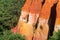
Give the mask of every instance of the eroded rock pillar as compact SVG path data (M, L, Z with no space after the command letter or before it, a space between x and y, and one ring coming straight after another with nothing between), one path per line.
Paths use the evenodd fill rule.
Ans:
M40 40L47 40L48 36L49 28L48 21L49 19L52 6L56 3L56 0L45 0L45 2L42 8L40 13L39 22L37 30L39 30L36 32L38 32L42 39Z
M20 29L19 28L21 34L26 36L26 40L31 40L34 39L34 40L37 40L33 37L35 34L34 34L34 26L36 23L38 18L41 10L41 7L42 7L42 0L32 0L32 2L29 9L29 13L28 14L29 15L28 22L26 23L23 22L23 23L21 23L21 21L19 22L19 24L22 24L20 25L20 28L19 25L18 26ZM40 37L39 37L39 40L40 40ZM36 34L37 36L38 34ZM24 15L25 16L25 15ZM36 33L37 33L37 32ZM38 37L38 36L37 37Z
M21 11L21 15L19 20L27 22L27 18L29 13L29 9L33 0L26 0L25 4L23 6Z
M57 13L55 25L54 31L55 29L56 33L59 29L60 31L60 0L58 0L57 6L56 9L56 15Z
M19 33L25 36L26 40L32 40L33 34L33 29L32 25L28 24L27 21L28 16L30 12L30 7L32 3L33 0L26 0L26 1L23 7L22 6L21 15L19 19L17 27L18 27L19 31Z
M33 25L35 25L39 16L39 14L41 10L42 4L42 0L33 0L33 1L30 7L30 10L28 22L29 23Z

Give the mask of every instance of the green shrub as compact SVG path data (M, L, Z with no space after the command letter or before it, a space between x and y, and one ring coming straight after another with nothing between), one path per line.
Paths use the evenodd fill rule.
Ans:
M16 25L19 17L20 15L21 8L23 5L25 1L26 0L0 0L0 31L8 29L12 28L11 27Z
M25 40L25 37L19 34L13 34L11 31L7 30L8 31L4 31L1 35L0 33L0 40Z
M53 36L50 37L49 40L60 40L60 29L58 32L54 32Z

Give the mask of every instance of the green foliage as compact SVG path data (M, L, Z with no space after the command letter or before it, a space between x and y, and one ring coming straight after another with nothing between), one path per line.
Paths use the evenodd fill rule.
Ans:
M0 0L0 40L25 40L25 37L21 36L23 35L18 34L14 34L10 31L9 30L11 27L16 26L18 20L20 15L21 8L23 5L25 1L26 0ZM7 31L6 32L6 30L7 30Z
M60 40L60 29L58 32L54 32L53 36L50 37L49 40Z
M0 33L0 40L25 40L25 37L19 34L13 34L9 29L8 31L4 31L1 35Z
M11 27L16 25L19 17L20 15L21 8L23 5L25 1L26 0L0 0L0 31L8 29L12 28Z

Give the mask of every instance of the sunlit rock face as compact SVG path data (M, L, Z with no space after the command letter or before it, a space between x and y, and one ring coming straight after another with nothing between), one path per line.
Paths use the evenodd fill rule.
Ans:
M30 7L30 10L28 22L29 23L33 25L36 24L38 18L42 7L42 0L33 0L33 1Z
M22 11L24 11L28 12L29 11L29 7L30 7L33 0L26 0L25 3L22 8Z
M57 4L56 11L57 16L56 17L55 27L55 31L56 31L60 30L60 0L59 0Z
M33 0L26 0L24 5L23 6L21 11L21 15L19 20L27 22L28 15L29 13L29 9Z
M33 34L33 26L27 23L22 22L21 24L20 22L19 33L25 36L26 38L26 40L32 40Z
M20 32L19 32L20 34L25 35L26 38L26 40L31 40L34 39L34 40L38 40L39 39L40 40L40 36L39 37L38 36L34 37L35 33L38 33L36 32L34 33L33 29L34 30L34 27L32 25L36 23L38 18L41 10L41 6L42 6L42 0L32 0L32 2L29 9L29 12L26 11L25 13L28 13L29 16L29 18L27 23L23 23L23 25L20 25L20 24L22 24L21 22L18 22L18 28L19 28ZM21 15L21 16L25 16L25 14L23 13L24 15ZM35 38L38 37L37 39ZM20 25L20 28L19 25ZM39 35L39 34L36 34ZM22 8L23 8L24 6ZM28 5L27 5L28 6ZM23 11L24 12L24 11ZM22 13L21 13L22 14ZM27 16L27 15L26 15ZM21 17L20 17L21 18ZM20 20L19 20L20 21Z
M42 7L42 0L26 0L26 1L23 7L22 6L21 15L18 22L17 26L15 28L11 29L12 31L12 32L21 34L25 36L26 38L26 40L33 40L31 39L36 40L47 40L48 38L48 34L49 30L48 21L49 19L52 6L58 1L56 0L45 0L45 2ZM60 24L59 19L60 21L59 16L60 18L59 13L59 8L58 3L60 6L60 3L58 2L57 6L56 10L57 8L57 14L56 25ZM35 29L33 28L36 28L32 25L36 24L37 20L39 21L37 28ZM28 16L29 14L29 18ZM39 20L38 19L39 16ZM28 21L27 22L27 20L28 20Z
M34 34L34 38L32 39L37 40L47 40L48 34L48 29L49 31L47 24L43 24L42 26L38 26L38 27L35 32Z
M19 22L19 24L21 24L16 27L11 29L11 30L13 33L17 33L22 35L25 36L26 40L32 40L33 36L33 31L34 29L32 25L22 21Z
M56 0L51 1L53 0L45 0L45 2L41 10L40 17L41 18L45 19L49 19L52 6L56 3Z
M42 29L38 30L41 31L39 33L41 34L42 40L47 40L48 36L49 29L48 22L50 15L52 6L56 3L56 0L45 0L45 2L42 8L40 13L39 22L38 29L41 27L44 29L40 30ZM44 35L44 36L43 37L43 35Z
M30 7L30 13L35 14L36 14L40 13L42 5L42 0L33 0L33 1Z

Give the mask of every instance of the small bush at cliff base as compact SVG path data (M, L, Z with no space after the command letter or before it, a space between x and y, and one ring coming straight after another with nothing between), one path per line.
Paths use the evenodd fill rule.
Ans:
M0 33L0 40L25 40L25 37L19 34L13 34L10 30L6 30L8 31L4 31L1 35Z
M53 34L54 35L50 37L49 40L60 40L60 29L58 32L54 32Z

